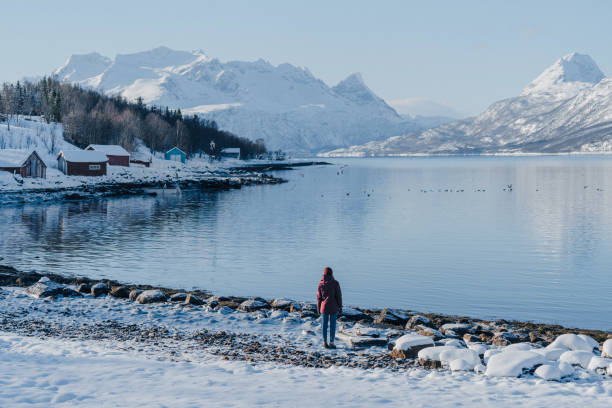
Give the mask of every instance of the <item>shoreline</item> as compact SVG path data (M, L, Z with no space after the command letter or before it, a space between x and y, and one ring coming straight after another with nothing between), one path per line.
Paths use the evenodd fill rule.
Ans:
M557 336L568 333L585 334L600 342L612 337L612 331L597 329L587 329L576 327L567 327L559 324L549 323L542 323L510 319L485 319L474 317L392 308L366 308L355 306L345 308L343 315L339 317L339 321L348 321L355 322L393 329L408 329L410 324L412 329L421 329L428 328L443 335L445 330L439 331L440 327L449 324L493 325L504 330L510 329L516 335L516 339L507 340L498 338L500 344L509 344L526 341L546 346ZM169 299L176 294L192 294L204 300L206 305L212 298L217 299L217 305L237 310L243 302L254 299L265 303L264 309L272 310L277 309L291 310L289 306L278 308L273 306L274 299L265 299L255 296L217 296L212 292L204 289L190 290L171 288L145 284L125 283L109 279L95 279L84 277L66 276L52 273L28 272L20 271L10 266L0 264L0 286L28 287L44 277L61 284L77 286L81 284L91 285L102 282L106 284L109 289L115 287L125 287L128 291L139 290L161 290ZM495 342L495 330L481 333L477 333L482 342ZM410 318L419 316L426 318L430 323L423 327L418 327L418 322L411 325ZM450 334L449 338L462 338L463 333L460 329L458 335ZM313 303L284 299L302 305L311 305ZM307 315L316 315L311 308Z

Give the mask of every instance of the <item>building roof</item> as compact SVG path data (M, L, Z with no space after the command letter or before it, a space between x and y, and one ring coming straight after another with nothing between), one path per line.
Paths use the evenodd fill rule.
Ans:
M93 149L94 151L99 151L107 155L120 156L128 156L131 154L125 150L122 146L116 145L107 145L91 144L84 149L87 150Z
M22 167L30 156L36 150L10 149L0 149L0 167ZM40 155L36 154L40 159Z
M220 151L223 153L228 153L232 154L236 153L240 154L240 148L236 147L232 147L234 148L224 148Z
M58 157L58 160L62 155L66 161L76 163L101 163L108 162L108 159L105 153L99 151L93 150L68 150L64 151L61 151Z
M185 154L185 152L179 148L175 146L176 147L174 147L165 153L169 153L173 151L178 151L184 154Z

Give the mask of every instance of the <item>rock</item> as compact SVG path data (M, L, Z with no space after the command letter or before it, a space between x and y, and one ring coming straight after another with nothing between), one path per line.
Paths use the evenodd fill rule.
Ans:
M449 333L446 332L449 331L454 335L458 337L462 336L470 330L472 326L470 324L462 323L448 323L441 326L439 330L446 335L449 336Z
M259 301L261 300L250 299L243 302L239 305L238 309L243 311L250 312L268 308L269 307L267 303L263 302Z
M65 297L83 297L83 295L75 290L72 289L67 287L64 287L62 291L62 295Z
M265 299L261 297L254 297L250 299L253 300L263 303L268 304L268 301Z
M564 348L569 350L580 351L591 351L595 348L595 344L599 346L597 342L593 339L587 336L583 335L569 334L570 333L561 335L554 340L548 347L555 348Z
M421 325L418 326L414 328L418 330L417 334L431 337L435 340L439 340L445 337L442 333L435 329Z
M240 305L239 303L229 300L220 300L222 301L218 301L217 305L221 307L227 307L233 309L237 309Z
M502 377L517 377L523 374L524 370L531 370L535 367L544 363L545 361L541 355L531 351L517 350L513 350L509 351L503 351L490 356L487 363L487 368L485 373L487 376Z
M204 303L204 301L194 294L187 294L185 299L185 303L186 303L194 305L203 305Z
M25 293L31 296L39 298L42 297L53 297L62 294L65 286L58 283L54 282L50 280L46 277L42 277L39 281L30 286L26 288Z
M446 329L444 332L445 337L453 339L459 339L460 337L459 333L456 332L450 329Z
M485 344L481 343L476 343L472 342L467 345L469 349L474 350L480 357L484 356L484 354L489 348L489 346Z
M406 330L416 329L419 326L431 327L431 320L421 315L414 315L409 319L405 326Z
M390 310L385 308L380 313L374 320L374 323L378 324L401 325L403 322L401 318L397 316L394 312Z
M292 312L300 312L302 310L302 306L298 303L291 303L289 311Z
M134 301L138 298L137 297L144 291L137 289L133 289L129 294L129 300Z
M520 339L513 333L511 332L497 332L492 339L492 344L496 345L505 346L509 345L510 344L519 342Z
M601 348L602 356L608 358L612 358L612 339L608 339L602 344Z
M289 299L280 298L278 299L274 299L271 304L272 308L277 309L288 311L292 311L291 310L293 304L297 304L298 303L294 301Z
M390 354L391 357L396 358L402 358L404 359L417 357L419 351L425 348L433 346L434 343L431 337L410 333L412 334L407 334L395 340L395 345Z
M597 356L593 356L590 361L587 367L588 370L599 372L603 373L610 363L610 360L606 358Z
M574 374L574 368L570 364L566 363L552 362L547 362L535 369L534 375L545 380L550 381L558 381L565 377Z
M96 284L91 287L91 293L93 297L98 297L102 295L105 295L109 293L109 290L108 285L102 282Z
M136 300L138 303L145 304L165 302L167 298L165 294L161 290L157 289L151 290L146 290L139 294Z
M574 350L570 350L565 352L560 356L559 361L568 363L572 365L577 365L585 369L587 369L591 359L595 355L590 351Z
M187 298L187 294L182 292L178 292L180 293L176 293L170 296L170 301L173 302L184 302L186 299Z
M213 300L209 302L208 305L209 308L213 309L219 306L219 302L215 300Z
M77 287L76 291L77 290L80 293L91 293L91 288L89 284L85 283L80 283Z
M463 340L467 343L479 343L481 339L477 336L469 333L467 333L463 335Z
M419 364L424 367L432 369L437 368L442 368L442 363L440 357L441 353L447 350L453 350L458 348L451 346L438 346L434 347L427 347L423 348L418 352L417 356L419 360Z
M372 319L370 316L358 310L350 308L343 308L341 315L341 320L346 321L371 321Z
M118 298L126 299L129 298L130 292L131 292L129 288L125 286L113 286L110 292L111 296Z

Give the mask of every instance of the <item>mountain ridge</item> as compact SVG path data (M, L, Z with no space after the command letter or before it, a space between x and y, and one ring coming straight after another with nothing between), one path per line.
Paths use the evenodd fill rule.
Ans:
M168 107L216 121L220 127L238 135L254 139L263 138L267 146L292 151L313 152L360 143L371 140L382 140L388 137L423 128L429 122L400 115L365 84L360 73L351 74L334 86L329 86L315 76L306 68L285 63L275 66L261 59L252 62L236 61L222 62L200 51L176 51L166 47L159 47L148 51L117 55L113 60L96 53L72 56L53 74L61 81L68 81L113 95L120 95L131 101L141 96L145 103Z
M441 126L389 138L383 141L373 141L327 152L322 156L376 156L422 154L481 154L504 153L550 153L612 150L612 79L605 77L591 57L576 53L571 53L557 60L534 80L529 83L520 95L495 102L477 116L448 123Z

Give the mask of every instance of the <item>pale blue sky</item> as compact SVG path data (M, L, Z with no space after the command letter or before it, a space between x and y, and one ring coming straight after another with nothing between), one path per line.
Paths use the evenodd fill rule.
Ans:
M525 85L559 57L573 51L590 54L607 76L612 72L611 23L612 1L595 1L317 1L152 1L30 1L4 0L0 12L0 36L2 40L0 81L49 73L62 64L70 54L96 51L108 56L146 50L162 45L177 49L190 50L200 48L209 55L224 60L252 60L263 58L274 64L285 62L308 67L314 74L332 86L352 72L361 72L366 82L377 94L388 100L411 98L429 99L469 114L479 113L494 101L519 94Z

